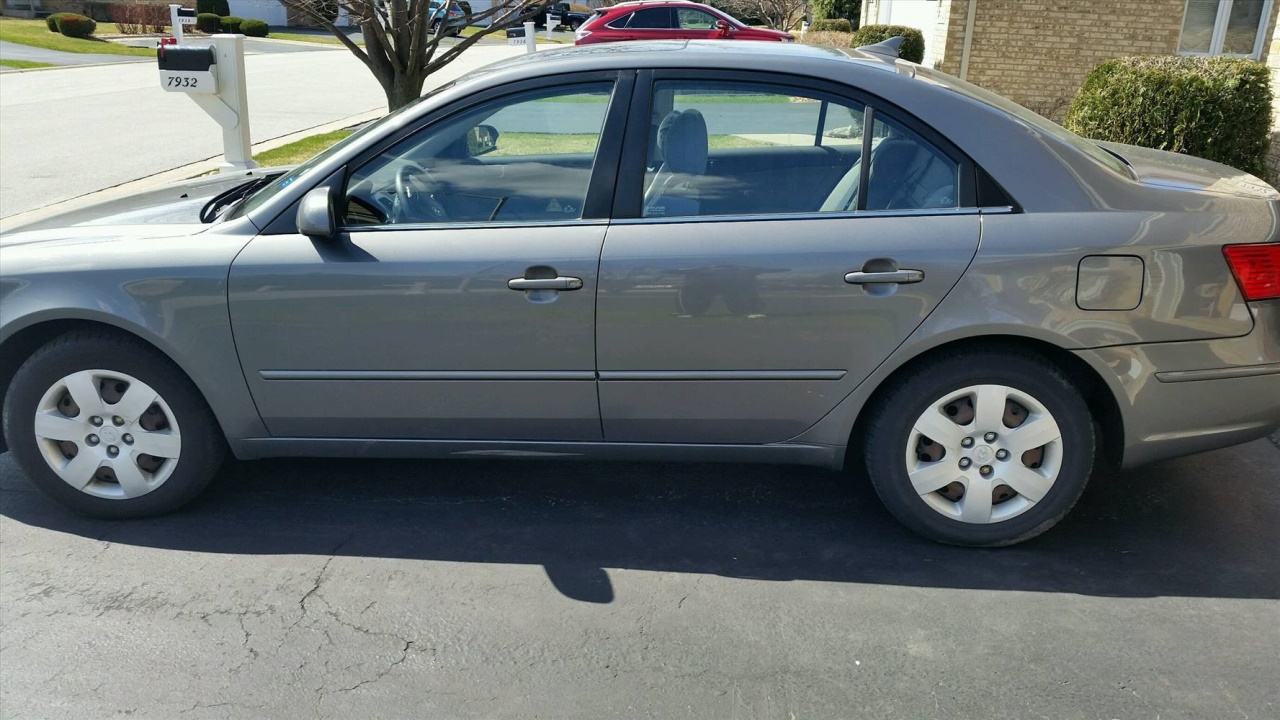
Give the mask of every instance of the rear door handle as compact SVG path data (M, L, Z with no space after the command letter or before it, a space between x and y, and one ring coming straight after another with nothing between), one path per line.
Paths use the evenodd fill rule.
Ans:
M864 272L860 271L847 273L844 277L846 283L862 285L887 283L898 284L911 284L923 281L924 277L923 271L911 269L902 269L893 271L873 272Z
M510 279L507 284L509 289L518 291L539 290L556 290L569 291L581 289L583 285L582 279L573 277L562 277L540 279L518 278Z

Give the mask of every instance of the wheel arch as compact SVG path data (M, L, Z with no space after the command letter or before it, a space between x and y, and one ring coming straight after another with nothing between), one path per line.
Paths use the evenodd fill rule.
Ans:
M1035 356L1048 361L1064 373L1079 390L1088 408L1099 437L1098 458L1110 467L1120 467L1125 446L1123 417L1114 392L1097 370L1076 354L1045 340L1019 335L990 335L957 339L928 348L906 360L881 381L861 405L849 436L845 454L845 468L855 465L862 452L871 409L877 407L896 382L913 372L919 367L937 358L971 350L1004 351Z
M193 372L169 346L145 328L122 323L120 317L109 315L100 317L86 313L82 314L31 318L16 329L6 327L5 337L0 342L0 405L7 398L13 380L19 368L39 349L54 339L75 331L92 330L106 332L144 344L168 360L188 379L212 412L224 434L226 429L209 389L202 386ZM2 432L0 432L0 453L8 449Z

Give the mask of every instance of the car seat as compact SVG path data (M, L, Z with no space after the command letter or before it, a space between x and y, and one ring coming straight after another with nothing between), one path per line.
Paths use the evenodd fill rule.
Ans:
M708 134L705 119L697 109L690 109L682 111L671 111L662 121L657 132L657 148L662 162L644 197L644 217L679 216L699 215L700 204L694 179L706 173L708 158Z

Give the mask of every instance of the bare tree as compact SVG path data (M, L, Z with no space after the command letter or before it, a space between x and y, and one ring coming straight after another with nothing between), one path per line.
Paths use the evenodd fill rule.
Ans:
M754 0L753 4L756 15L774 29L786 31L797 27L808 11L808 0Z
M521 22L543 9L552 0L494 0L492 7L467 16L472 24L490 23L468 37L459 37L456 42L444 42L451 30L445 9L453 0L439 0L434 4L429 0L279 0L284 6L329 31L369 68L384 90L389 110L397 109L420 97L425 80L484 37ZM345 10L348 20L360 29L364 42L363 48L355 42L336 23L341 10Z

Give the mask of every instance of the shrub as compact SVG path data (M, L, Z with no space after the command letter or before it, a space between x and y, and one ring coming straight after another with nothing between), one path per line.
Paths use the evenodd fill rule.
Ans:
M853 30L852 24L849 20L841 18L835 19L820 19L816 20L810 25L809 30L816 32L832 32L851 33Z
M221 17L212 13L198 13L196 20L196 28L199 32L207 34L214 34L220 31Z
M244 19L234 16L226 16L220 18L220 31L223 33L237 34L241 32L241 25Z
M858 27L861 8L861 0L814 0L812 4L814 20L831 19L843 19L849 21L851 27L843 31L849 32Z
M923 61L925 46L922 32L915 28L893 25L868 25L855 30L851 42L851 47L858 47L881 42L893 37L902 36L904 40L899 51L899 58L912 62L919 63Z
M133 2L129 3L112 3L107 6L106 11L108 20L117 24L119 31L123 34L139 34L158 33L170 24L170 15L168 6L150 3Z
M848 48L850 44L851 33L841 32L815 31L811 28L801 39L803 43L813 45L826 46L840 48Z
M1215 57L1130 57L1106 61L1092 70L1069 108L1064 125L1073 131L1087 137L1182 153L1220 162L1260 177L1265 177L1271 119L1271 95L1269 70L1264 64L1247 59Z
M220 17L229 16L230 12L228 0L197 0L196 7L198 14L214 14Z
M57 23L61 34L68 37L77 38L89 38L96 30L97 25L95 21L87 17L75 14L65 14Z
M63 17L76 15L75 13L63 12L54 13L46 17L46 24L50 32L60 32L59 23Z
M246 19L240 25L240 31L245 35L249 37L267 37L269 32L269 26L265 21L258 19Z

